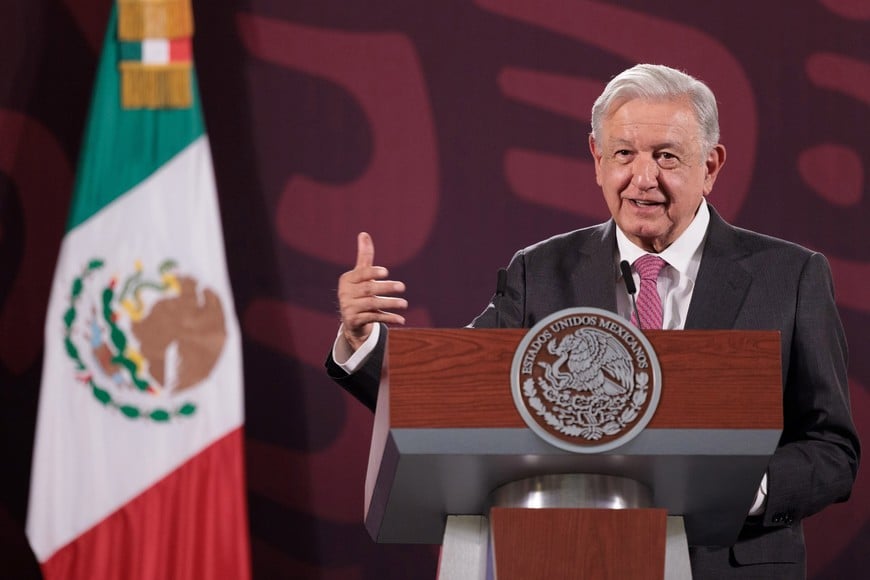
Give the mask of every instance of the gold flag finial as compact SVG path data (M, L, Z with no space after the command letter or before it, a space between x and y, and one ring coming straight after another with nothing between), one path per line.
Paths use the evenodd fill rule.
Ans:
M118 0L118 38L123 41L136 40L142 40L146 38L169 38L192 37L194 27L191 0Z

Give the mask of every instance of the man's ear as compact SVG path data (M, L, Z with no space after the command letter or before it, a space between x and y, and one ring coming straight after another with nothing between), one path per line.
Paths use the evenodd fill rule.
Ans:
M717 144L709 153L705 161L706 173L704 184L704 196L708 195L712 190L714 184L719 172L725 164L726 158L726 150L723 144Z
M596 181L600 188L602 186L601 169L601 161L604 153L599 149L594 137L590 132L589 139L589 143L590 151L592 155L595 169Z

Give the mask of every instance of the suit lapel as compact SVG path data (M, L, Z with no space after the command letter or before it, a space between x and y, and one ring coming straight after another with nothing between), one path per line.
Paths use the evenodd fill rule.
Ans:
M686 329L729 329L733 327L752 280L751 276L740 263L743 257L748 256L748 251L741 245L733 227L727 224L711 206L710 211L710 224L699 270L685 326Z
M600 226L595 236L591 236L579 249L579 264L573 269L571 278L574 291L575 305L593 307L616 312L616 297L615 284L618 268L615 262L616 250L615 226L612 219Z

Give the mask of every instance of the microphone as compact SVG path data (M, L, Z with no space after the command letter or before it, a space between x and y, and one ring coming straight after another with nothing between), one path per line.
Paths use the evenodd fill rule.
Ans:
M493 303L495 310L495 328L500 328L500 315L499 308L500 298L504 296L507 283L507 270L504 268L500 268L497 273L497 278L496 291L493 299Z
M628 261L622 260L619 265L621 271L624 284L629 295L636 320L639 328L642 330L641 324L641 320L638 313L635 294L637 290L634 281L630 265Z

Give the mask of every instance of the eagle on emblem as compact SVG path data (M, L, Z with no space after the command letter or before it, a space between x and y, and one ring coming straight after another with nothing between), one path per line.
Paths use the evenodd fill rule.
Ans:
M570 389L578 391L588 391L597 396L616 396L625 394L634 388L634 382L631 358L625 347L612 335L593 328L581 328L559 340L554 339L547 344L548 353L557 357L553 364L539 363L545 370L545 378L560 389Z

